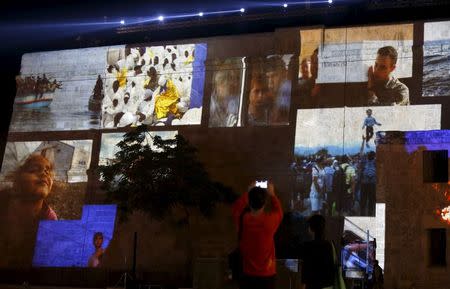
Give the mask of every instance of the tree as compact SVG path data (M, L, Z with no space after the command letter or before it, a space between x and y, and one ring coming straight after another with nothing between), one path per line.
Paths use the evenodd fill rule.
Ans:
M197 151L182 135L177 135L175 139L163 139L159 136L151 136L147 126L141 126L125 134L123 140L117 144L120 149L115 155L115 159L105 166L100 166L100 172L104 181L102 187L107 193L108 198L118 205L121 219L126 219L127 216L135 211L142 211L157 219L162 219L170 213L172 208L181 207L187 213L183 223L188 224L191 211L196 208L205 216L211 216L217 202L230 203L234 201L237 195L229 188L218 182L212 181L203 165L197 158Z

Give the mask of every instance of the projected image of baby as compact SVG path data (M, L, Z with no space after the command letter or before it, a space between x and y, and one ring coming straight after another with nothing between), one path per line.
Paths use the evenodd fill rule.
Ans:
M88 267L95 268L100 267L101 265L102 259L105 252L106 251L102 248L103 242L103 233L101 232L96 232L93 237L93 246L94 244L95 251L90 257L88 261Z
M238 119L239 102L241 83L240 74L240 70L234 69L233 68L230 63L225 62L214 75L213 80L213 91L211 97L209 127L232 127L237 125Z
M379 49L378 50L375 64L368 69L368 82L367 86L368 92L368 104L387 105L409 105L409 91L408 87L392 74L396 68L398 55L397 50L391 46L386 46Z
M365 138L363 135L363 139L364 139L366 143L366 147L368 148L370 147L369 142L373 136L374 134L374 125L382 126L381 125L381 123L378 123L374 117L372 115L372 109L367 109L366 112L367 116L364 121L362 128L363 130L364 128L366 129L366 133Z

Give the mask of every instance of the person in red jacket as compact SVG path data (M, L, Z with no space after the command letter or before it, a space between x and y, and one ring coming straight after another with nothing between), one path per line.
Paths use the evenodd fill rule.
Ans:
M241 235L239 246L243 261L243 275L240 281L240 289L275 289L276 261L274 241L274 235L281 222L283 214L279 199L276 197L273 184L269 182L267 190L256 186L250 189L248 193L244 193L233 205L233 217L236 225L239 227L241 214L244 213L242 222ZM266 205L268 199L271 199L271 211L266 211ZM249 207L249 212L243 212Z

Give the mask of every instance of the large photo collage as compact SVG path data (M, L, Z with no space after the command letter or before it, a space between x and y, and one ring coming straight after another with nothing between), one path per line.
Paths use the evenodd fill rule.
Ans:
M377 170L376 159L377 135L384 131L441 130L441 98L450 97L449 77L450 21L427 23L413 23L363 27L299 29L300 46L290 54L277 54L262 56L243 55L217 59L205 43L141 46L124 45L24 54L20 74L16 77L17 89L9 133L0 174L0 200L2 212L0 251L3 255L0 267L19 267L31 264L36 267L101 267L101 257L113 237L116 209L112 204L89 204L89 183L98 181L98 176L91 173L99 166L112 162L124 133L143 124L155 129L152 134L167 139L192 126L226 132L241 127L292 128L292 150L294 159L285 161L294 177L286 198L289 206L286 210L305 217L318 213L331 217L343 217L356 224L360 217L370 218L372 227L385 220L376 214L382 204L377 202ZM353 231L363 243L364 233ZM417 26L423 27L423 35L417 35ZM369 255L380 254L371 246ZM364 221L358 230L366 231ZM93 132L98 132L100 138L93 138Z

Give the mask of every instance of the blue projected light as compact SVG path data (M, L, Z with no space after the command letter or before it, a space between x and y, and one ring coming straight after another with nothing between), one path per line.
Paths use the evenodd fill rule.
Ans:
M190 108L198 108L202 107L203 103L204 86L205 78L205 63L207 55L207 44L195 44L195 56L193 64L193 77L191 87Z
M103 236L103 248L107 247L113 235L116 213L116 205L84 205L81 220L42 221L40 221L36 240L34 256L32 263L34 267L87 267L88 261L90 257L94 252L93 237L95 232L102 232Z

